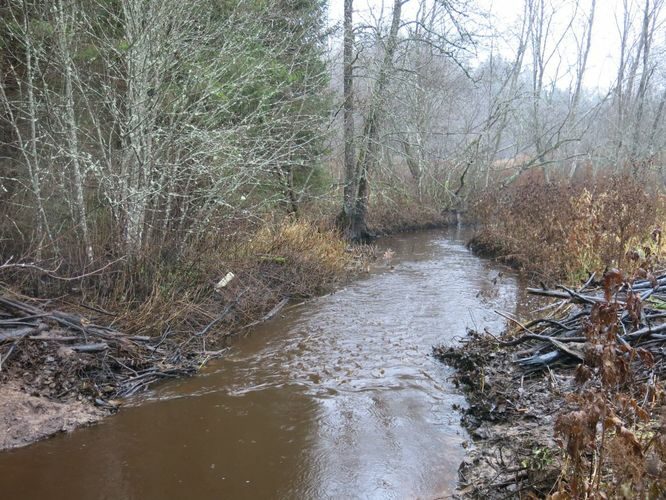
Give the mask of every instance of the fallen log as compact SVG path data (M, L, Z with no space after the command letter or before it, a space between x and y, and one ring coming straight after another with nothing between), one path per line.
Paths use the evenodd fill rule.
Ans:
M622 336L622 339L627 341L634 340L644 336L649 336L652 334L661 332L666 331L666 323L656 326L649 326L635 331Z
M37 327L32 326L6 331L0 331L0 343L2 342L14 340L37 332Z
M528 358L518 359L517 363L525 367L544 367L548 366L558 360L562 358L562 353L559 351L551 351L542 355L534 356Z
M584 337L562 337L557 339L553 338L555 337L536 334L524 334L517 338L510 341L504 341L498 340L498 344L505 346L514 346L531 340L544 341L550 342L557 341L562 343L571 342L585 342L587 339Z
M535 288L526 288L527 293L534 295L549 297L564 299L568 299L582 303L593 304L598 302L602 302L605 300L602 297L586 296L579 294L573 295L565 291L561 291L545 289Z
M549 316L535 319L523 325L512 318L512 322L519 324L524 333L518 337L507 341L498 340L501 345L513 346L530 341L535 343L532 356L516 359L518 364L530 370L548 367L558 362L585 362L585 351L576 344L606 342L607 334L593 328L594 322L593 311L601 305L607 304L607 294L613 294L609 303L618 309L616 326L607 332L614 335L618 347L622 349L631 348L649 341L656 357L666 362L666 349L656 352L657 345L666 345L666 335L659 334L666 331L666 322L655 324L655 320L666 319L666 312L658 309L662 306L660 287L666 284L666 274L662 274L655 280L644 279L621 283L618 287L604 289L598 284L594 287L590 279L577 291L564 286L558 286L556 290L544 288L528 288L527 293L563 300L572 307L559 308ZM591 335L602 335L597 339L587 337ZM650 301L650 297L656 297L657 301Z
M94 353L104 351L109 348L108 344L104 343L98 343L96 344L86 344L70 346L71 349L77 352L84 353Z
M68 373L53 384L40 386L40 390L56 399L72 391L71 380L63 381L74 376L70 367L60 366L75 362L78 370L93 383L81 390L83 394L103 407L110 408L108 399L132 395L161 380L191 374L197 371L206 360L221 354L224 350L208 351L204 342L202 349L187 347L186 343L197 335L190 335L177 337L169 327L160 336L130 335L108 326L99 325L75 313L47 309L43 303L25 302L17 298L0 296L0 371L8 366L24 348L28 354L21 359L21 369L40 371L48 364L50 370L56 369ZM232 310L235 303L230 305L199 334L204 336ZM77 364L84 356L85 363Z
M73 341L80 340L80 337L74 336L58 336L40 335L38 336L32 336L28 337L28 340L37 341L43 341L64 342L68 342Z
M276 316L284 307L289 301L291 297L287 297L283 299L266 314L260 319L256 321L249 323L239 330L239 332L245 330L249 329L260 324L269 320Z

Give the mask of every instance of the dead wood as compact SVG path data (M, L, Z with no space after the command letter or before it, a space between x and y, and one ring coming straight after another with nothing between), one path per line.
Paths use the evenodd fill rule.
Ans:
M558 308L556 314L537 318L524 325L512 320L519 325L518 336L509 340L497 339L502 346L513 346L529 342L535 343L530 356L516 359L517 364L528 370L540 369L551 367L557 363L573 364L585 361L586 353L595 344L586 332L599 307L612 307L617 309L616 340L618 346L639 347L646 349L663 368L666 351L666 335L658 335L666 331L666 314L663 310L666 299L666 290L661 290L666 283L666 275L660 273L656 278L627 280L618 285L609 298L611 290L602 288L603 283L595 284L591 278L578 290L558 285L557 289L537 288L527 288L529 294L565 300L566 307Z
M110 326L99 325L73 312L48 309L35 302L5 296L0 298L0 375L3 379L30 374L30 379L34 381L31 390L56 400L66 394L79 394L98 406L108 409L117 407L108 400L130 396L163 379L193 374L206 360L220 355L225 351L200 349L165 331L162 336L132 335ZM205 335L232 310L232 303L211 323L198 334Z

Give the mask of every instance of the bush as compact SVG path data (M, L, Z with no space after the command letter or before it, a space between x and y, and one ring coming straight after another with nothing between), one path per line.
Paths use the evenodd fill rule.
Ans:
M626 176L615 176L597 181L574 185L564 182L548 184L541 181L486 191L473 203L472 217L481 225L470 245L479 252L498 257L511 264L550 279L565 279L572 282L582 278L587 272L601 270L606 266L632 268L632 260L638 253L644 258L661 251L660 245L655 245L651 235L660 233L665 211L665 196Z
M267 223L257 230L247 228L233 237L227 236L217 241L211 239L201 242L186 253L181 261L170 265L164 265L145 274L151 280L133 284L133 290L140 288L145 292L142 297L134 296L135 306L127 310L126 319L140 331L163 331L166 327L192 331L206 324L229 305L233 304L232 311L219 326L229 329L234 325L251 322L262 316L285 297L309 297L321 292L345 275L351 256L346 250L346 245L335 231L322 231L309 222L286 220L278 223ZM229 272L234 273L234 278L221 290L214 286Z

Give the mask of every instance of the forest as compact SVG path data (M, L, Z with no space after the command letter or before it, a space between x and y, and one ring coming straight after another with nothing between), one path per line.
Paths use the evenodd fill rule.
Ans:
M469 246L475 253L522 272L541 293L566 302L546 323L564 330L535 330L534 318L512 318L502 341L483 336L469 340L458 354L439 353L474 380L491 351L543 340L571 362L563 371L587 384L585 396L569 401L551 433L556 437L547 461L516 458L520 471L491 491L497 496L572 498L659 498L666 490L665 338L650 326L666 308L658 293L664 273L662 229L666 219L666 3L662 0L513 0L500 6L484 0L209 0L0 0L0 381L6 388L64 403L76 398L97 411L114 413L123 401L161 380L196 373L208 359L223 356L231 337L275 316L291 301L319 296L368 272L374 260L390 266L394 251L379 252L373 244L384 235L465 224L475 228ZM66 345L71 355L59 369L48 368L56 350ZM625 445L636 466L622 468L614 454ZM578 341L595 353L593 357L565 346ZM491 490L469 490L464 495L488 499ZM529 376L552 372L546 364ZM485 390L472 383L472 399ZM648 328L648 337L626 337ZM610 375L609 365L623 365Z
M479 6L469 2L415 2L398 2L368 25L345 20L346 31L328 22L326 3L317 1L235 2L5 2L2 13L3 67L2 104L3 253L5 269L23 262L50 262L68 276L88 272L121 258L127 266L158 248L168 248L177 259L197 245L209 246L228 227L256 226L268 215L321 220L342 214L382 229L381 212L407 218L410 210L465 211L484 190L512 185L529 174L546 184L569 179L578 184L615 174L660 180L666 96L663 80L660 2L623 5L617 15L619 41L616 76L608 89L585 86L597 6L576 2L561 10L544 1L526 1L505 32L495 32ZM355 228L350 237L360 239L364 228Z

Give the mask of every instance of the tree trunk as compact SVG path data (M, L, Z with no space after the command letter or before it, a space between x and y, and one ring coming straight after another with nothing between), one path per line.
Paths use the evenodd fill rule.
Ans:
M62 1L58 0L57 7L58 13L60 54L62 58L65 86L65 116L67 132L67 142L68 154L72 166L75 195L74 205L77 218L77 224L81 229L81 233L86 254L89 263L95 259L88 229L87 214L85 203L83 174L81 170L79 145L73 89L73 76L72 63L69 46L67 22Z
M356 242L368 242L374 238L367 228L367 215L369 196L368 174L371 167L376 163L379 139L378 126L385 99L385 93L389 78L397 43L398 32L400 25L402 4L405 0L394 0L391 28L389 33L382 63L372 93L370 107L364 121L363 135L358 158L353 169L353 179L345 178L345 188L348 184L353 186L353 202L350 213L345 206L338 220L338 225L343 231L347 239ZM345 0L345 33L351 30L351 0ZM346 61L346 70L349 63L351 72L351 56ZM353 82L350 77L349 83Z
M652 72L649 67L652 37L653 37L654 23L650 10L650 1L646 0L645 3L643 21L641 33L642 59L642 71L636 98L637 100L637 108L635 120L631 154L632 170L633 176L638 179L641 172L641 165L645 151L641 151L640 144L642 126L648 83Z
M37 54L33 44L28 22L29 14L27 2L23 0L23 32L25 47L26 66L27 76L28 117L30 124L30 147L26 150L22 147L28 168L32 190L35 197L37 214L35 218L37 247L37 261L41 260L45 233L51 242L53 242L48 220L44 206L44 200L42 192L41 167L37 149L38 136L37 131L37 104L34 93L36 82L36 76L35 67L37 63L32 56ZM19 132L18 122L13 119L17 132Z
M568 119L570 123L570 136L573 136L581 94L583 81L587 66L588 59L591 46L591 41L592 31L594 24L594 19L596 8L596 0L592 0L585 35L585 44L578 62L575 88ZM578 165L577 159L573 159L568 178L571 181L575 177ZM578 157L578 147L577 145L573 155Z
M354 41L353 24L353 0L344 0L344 44L343 95L344 157L344 176L343 207L338 219L338 225L348 239L352 239L351 228L355 210L355 200L358 187L355 165L354 125L353 78L353 45Z

